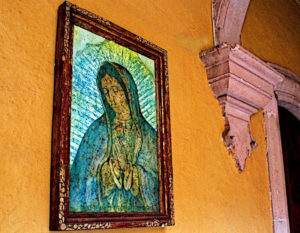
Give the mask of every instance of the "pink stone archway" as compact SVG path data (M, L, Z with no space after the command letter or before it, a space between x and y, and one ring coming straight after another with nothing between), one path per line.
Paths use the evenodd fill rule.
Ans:
M215 47L209 50L201 52L200 57L206 68L209 84L215 95L218 99L221 106L225 120L225 130L223 134L223 140L230 154L235 151L235 158L238 169L242 171L245 169L247 157L251 154L252 149L256 146L255 141L252 137L249 130L250 116L255 113L258 109L263 108L264 114L267 147L270 188L272 207L273 225L274 233L290 233L286 193L285 178L278 113L278 105L287 109L300 120L300 77L288 70L278 65L263 61L258 58L240 45L240 36L250 0L212 0L212 16Z
M264 109L264 116L266 137L268 158L269 177L272 208L272 212L274 233L288 233L290 232L288 211L285 178L284 165L280 132L278 109L278 105L283 107L290 111L292 114L300 120L300 86L299 82L300 78L288 70L277 65L268 63L271 66L284 76L283 80L276 85L274 89L274 92L276 96Z
M240 43L240 37L244 21L250 1L251 0L212 0L212 10L213 24L214 42L215 46L225 43L232 45Z

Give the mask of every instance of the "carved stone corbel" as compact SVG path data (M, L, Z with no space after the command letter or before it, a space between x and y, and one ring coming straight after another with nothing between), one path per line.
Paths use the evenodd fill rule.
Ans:
M222 109L225 120L225 129L223 133L223 139L229 153L235 153L234 158L239 171L244 171L246 160L251 153L256 144L249 130L250 117L260 109L267 105L271 100L274 94L274 88L276 84L282 80L283 76L267 64L240 46L241 45L232 46L223 43L222 45L201 53L200 57L206 68L209 85L218 99Z

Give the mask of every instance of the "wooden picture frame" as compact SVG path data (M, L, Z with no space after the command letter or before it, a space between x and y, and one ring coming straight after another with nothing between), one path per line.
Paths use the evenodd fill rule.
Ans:
M55 62L55 77L52 146L51 177L51 197L50 230L76 230L99 229L130 227L146 227L174 225L173 188L171 148L170 119L167 62L167 52L163 49L132 33L90 12L68 2L64 2L59 8ZM105 203L99 207L99 203L93 202L100 211L89 211L88 198L95 194L85 193L84 201L76 205L72 198L70 201L70 194L75 195L74 200L76 200L77 194L70 185L70 178L76 190L85 182L85 188L89 187L87 181L75 180L80 177L70 165L73 159L73 166L83 166L80 159L85 156L85 153L78 155L82 143L88 143L87 130L82 138L81 142L77 148L76 156L71 157L72 135L71 117L76 115L73 111L72 101L76 75L82 75L76 69L76 62L73 58L75 45L74 38L74 28L100 37L116 46L120 46L130 53L138 55L139 59L145 59L145 64L137 63L144 66L149 60L153 62L154 91L155 115L155 147L148 147L156 150L155 160L157 165L157 172L150 176L147 186L143 186L148 177L147 169L140 168L138 164L141 149L147 141L143 135L149 133L144 126L140 126L140 131L135 130L139 125L130 126L129 131L133 132L131 137L122 135L127 144L134 148L134 154L138 143L142 144L137 150L135 159L124 159L124 168L120 165L114 166L112 161L118 161L119 157L111 158L113 152L105 152L105 156L99 164L96 171L97 177L88 174L92 181L97 183L102 193L116 183L104 183L114 174L118 174L123 171L121 178L122 185L121 190L123 194L119 194L118 205L113 204L115 199L106 199L102 196ZM133 103L137 97L129 98L134 91L122 88L131 82L124 80L120 91L126 98L129 114L130 122L142 122L133 117ZM99 78L100 69L106 65L112 69L117 66L116 70L122 78L129 76L128 80L134 80L134 75L128 74L127 67L108 61L99 68L98 64L93 66L98 73ZM107 141L100 146L105 145L106 151L110 148L124 148L115 146L116 141L112 140L113 136L107 136L107 132L115 133L116 129L108 123L111 119L107 109L105 113L108 117L105 125ZM102 100L104 112L107 102L110 110L114 108L109 105L109 97L107 91L103 94L104 86L103 77L98 84L99 91L105 96ZM104 164L111 165L109 173L105 173ZM114 154L120 157L129 152L116 153ZM92 144L86 144L86 151L90 150ZM156 200L153 207L148 203L152 200ZM157 179L157 187L150 182ZM84 49L90 46L97 46L86 43ZM83 90L91 88L87 85L84 85ZM146 194L154 199L145 199ZM125 208L125 202L133 205L135 209L128 204ZM113 118L117 119L117 109ZM75 206L71 211L70 203ZM130 180L126 174L132 174ZM149 194L150 187L154 190ZM132 196L126 197L127 192ZM110 50L110 54L117 56ZM80 120L76 126L80 127ZM133 62L129 58L127 62ZM138 74L142 77L142 71ZM89 161L86 157L83 161ZM140 97L140 93L136 95ZM157 198L153 198L157 194Z

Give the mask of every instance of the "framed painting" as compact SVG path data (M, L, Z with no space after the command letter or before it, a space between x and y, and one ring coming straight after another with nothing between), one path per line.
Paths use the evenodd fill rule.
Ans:
M101 17L68 2L65 2L59 7L55 63L55 79L52 148L51 183L51 201L50 230L78 230L129 227L148 227L174 225L173 190L171 155L169 100L167 62L167 54L165 50Z

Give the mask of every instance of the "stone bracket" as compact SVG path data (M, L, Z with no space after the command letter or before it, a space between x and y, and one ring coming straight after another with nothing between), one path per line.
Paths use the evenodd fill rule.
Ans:
M267 105L271 101L274 94L274 88L278 82L282 81L283 76L270 66L239 45L232 46L227 44L223 44L210 50L204 51L200 55L202 61L206 67L208 82L216 97L217 97L222 108L223 115L225 119L225 129L223 133L223 139L229 153L234 154L234 158L239 171L244 171L246 160L256 146L256 143L251 134L249 129L250 117L260 109Z

